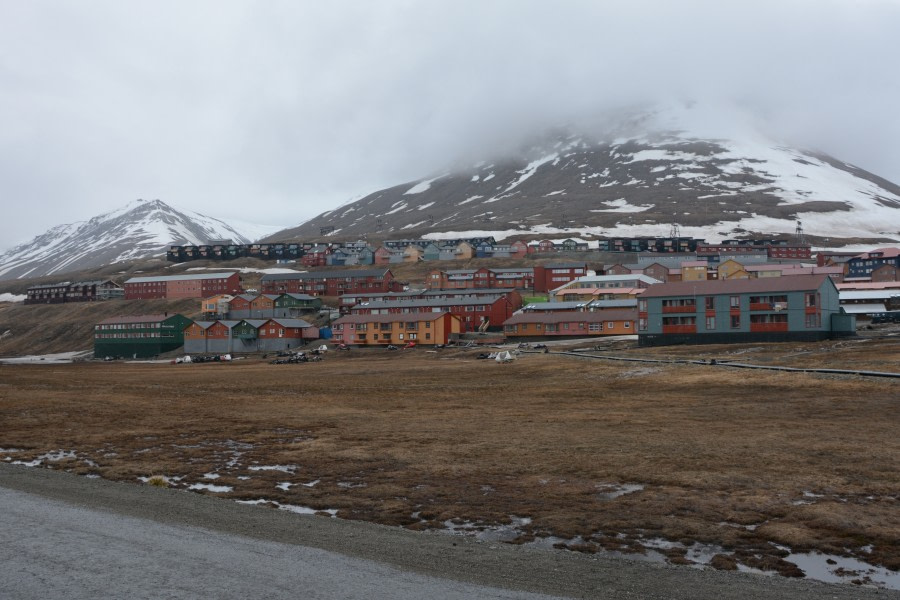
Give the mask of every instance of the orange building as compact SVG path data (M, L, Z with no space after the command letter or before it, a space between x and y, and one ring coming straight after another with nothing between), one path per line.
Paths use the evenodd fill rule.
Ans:
M459 317L449 313L380 314L355 314L342 317L333 322L332 328L334 342L351 345L382 346L391 344L396 345L404 345L410 342L427 345L444 344L449 342L451 334L459 334L463 328Z

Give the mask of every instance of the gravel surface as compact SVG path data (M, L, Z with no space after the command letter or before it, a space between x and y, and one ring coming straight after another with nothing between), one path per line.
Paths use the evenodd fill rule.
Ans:
M532 594L581 598L632 598L801 599L900 598L899 592L756 575L643 563L617 559L478 542L474 539L321 517L298 515L180 491L80 477L55 471L0 464L0 505L4 506L0 535L0 598L78 597L64 582L87 591L82 597L248 597L416 597L472 597L527 598ZM63 536L49 544L68 544L81 550L75 554L34 549L34 538ZM297 588L312 572L327 571L306 589ZM327 560L330 567L310 570L304 566ZM131 577L132 572L151 574L150 582ZM105 588L112 579L124 583L125 588ZM200 588L183 587L195 576Z

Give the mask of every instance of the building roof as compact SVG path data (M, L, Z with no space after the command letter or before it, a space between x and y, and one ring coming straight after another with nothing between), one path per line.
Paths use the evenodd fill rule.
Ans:
M540 265L545 268L586 268L587 264L584 262L551 262Z
M450 299L434 298L413 299L390 301L392 300L382 301L376 300L358 303L350 310L364 309L381 309L417 307L440 307L457 306L477 304L492 304L504 298L501 294L495 296L482 296L475 298L454 298Z
M842 305L841 307L846 314L870 314L888 312L884 304L882 303L863 303L859 304L854 304Z
M174 317L181 317L182 315L175 313L170 314L157 314L130 316L126 316L112 317L99 322L98 324L117 324L140 323L151 323L162 322Z
M445 312L421 312L419 313L385 314L374 315L368 314L356 314L346 315L334 321L335 324L352 323L382 323L405 322L435 321L446 316L457 317Z
M709 261L696 260L692 261L684 261L680 263L682 269L686 268L697 267L706 267L710 266L708 262Z
M452 294L458 296L500 295L502 295L516 291L515 288L467 288L459 289L449 288L447 289L433 289L416 292L412 291L407 293L414 294L419 294L423 296L438 296Z
M549 311L569 311L583 309L592 301L586 300L583 301L570 301L548 302L543 302L531 303L525 306L522 310L527 311L548 312Z
M216 320L214 321L194 321L193 324L197 325L203 328L203 329L207 329L215 324L220 323L229 329L230 329L241 321L235 320ZM189 323L188 327L191 325Z
M589 288L573 288L564 286L551 292L554 296L577 295L591 295L595 296L604 294L619 295L636 295L643 294L647 288L619 287Z
M391 271L388 269L368 269L366 270L339 270L289 273L266 274L261 277L261 281L301 280L302 279L323 279L357 277L382 277Z
M637 319L637 310L604 310L591 312L575 311L540 312L526 312L518 313L505 321L503 325L511 325L523 323L536 323L553 324L567 322L575 322L596 323L610 321L632 321Z
M870 259L893 258L900 257L900 248L896 247L885 247L872 250L853 257L854 259ZM872 256L877 254L879 256Z
M271 321L276 323L286 328L304 328L315 327L312 324L302 319L288 318L272 318L267 321Z
M165 282L172 281L189 281L206 280L227 279L237 274L237 270L226 273L184 274L180 275L148 277L134 277L125 281L125 284L134 283Z
M642 299L659 297L705 295L737 294L761 292L783 292L813 290L818 289L826 280L834 284L828 275L820 274L816 275L799 275L787 277L772 277L753 279L740 279L685 281L663 283L651 286L645 290L641 296Z
M258 329L260 327L268 321L268 319L243 319L237 323L245 322L253 327Z
M844 282L837 284L838 289L842 291L845 290L858 289L862 290L873 289L890 289L895 288L900 289L900 282L871 282L867 280L866 281L854 282L845 279Z

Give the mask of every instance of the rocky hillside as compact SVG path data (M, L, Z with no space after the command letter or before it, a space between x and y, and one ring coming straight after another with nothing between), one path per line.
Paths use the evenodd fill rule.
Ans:
M164 255L167 245L174 243L204 244L213 239L231 239L244 244L262 233L249 227L252 231L246 234L219 220L189 211L178 210L159 200L138 200L118 210L92 218L88 221L57 226L27 242L0 254L0 279L32 278L80 270L155 256Z
M557 135L552 141L532 146L515 158L481 163L377 191L357 201L322 214L296 228L272 236L280 239L320 237L320 228L334 228L332 235L347 238L375 234L391 237L414 237L433 231L431 237L451 237L456 233L478 231L504 238L514 235L575 235L580 237L627 235L667 235L673 222L679 224L681 234L714 240L751 235L792 235L799 220L807 234L840 245L840 240L891 241L900 239L900 186L829 156L782 145L754 134L730 139L703 137L671 121L656 131L611 136Z

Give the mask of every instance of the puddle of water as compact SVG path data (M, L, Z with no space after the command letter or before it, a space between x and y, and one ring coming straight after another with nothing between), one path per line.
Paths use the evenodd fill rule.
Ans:
M791 552L784 560L795 564L804 571L807 578L830 583L850 583L856 580L869 585L874 585L900 591L900 573L881 567L875 566L857 559L815 552L807 553L797 553ZM790 551L790 548L778 547Z
M595 486L599 491L599 498L606 500L612 500L616 498L643 490L644 486L641 484L599 484Z
M236 503L250 505L270 505L282 510L297 514L314 515L321 513L328 513L332 518L336 518L339 509L316 509L306 506L285 504L272 500L258 499L256 500L238 500Z

